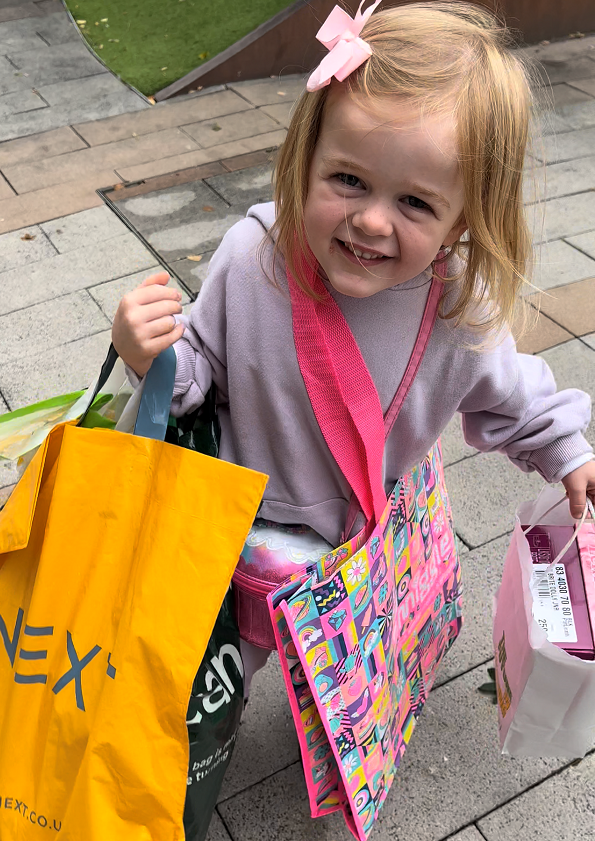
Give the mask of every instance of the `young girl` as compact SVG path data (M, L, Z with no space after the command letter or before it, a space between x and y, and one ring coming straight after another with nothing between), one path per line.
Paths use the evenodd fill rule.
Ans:
M113 326L114 346L131 369L142 378L157 354L173 343L178 358L172 413L180 416L200 406L214 381L221 427L220 457L270 475L259 516L273 523L306 525L334 547L340 544L352 493L318 426L297 362L293 337L288 275L311 297L331 294L346 319L377 389L383 411L390 405L411 355L434 274L445 277L440 313L420 368L385 446L384 471L385 491L426 454L456 412L462 412L466 442L483 452L501 451L525 472L538 471L547 482L564 482L573 516L578 518L595 486L593 451L582 435L591 417L589 396L572 388L558 393L550 370L540 357L517 354L509 327L525 276L531 242L523 215L522 172L532 103L527 74L519 57L507 48L505 31L484 8L460 2L421 2L370 15L357 40L355 23L312 76L297 106L275 169L275 202L252 207L244 220L231 227L211 261L208 277L188 319L178 318L180 294L167 287L168 274L156 274L121 301ZM268 652L254 651L249 671L264 663Z

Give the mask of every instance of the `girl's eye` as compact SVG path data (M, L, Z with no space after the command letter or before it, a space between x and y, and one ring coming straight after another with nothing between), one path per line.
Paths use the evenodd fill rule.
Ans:
M350 187L356 187L360 184L360 180L355 176L350 174L344 173L340 173L336 176L343 185Z
M416 209L424 210L425 209L431 210L430 206L425 202L421 200L415 196L405 196L405 202L410 206Z

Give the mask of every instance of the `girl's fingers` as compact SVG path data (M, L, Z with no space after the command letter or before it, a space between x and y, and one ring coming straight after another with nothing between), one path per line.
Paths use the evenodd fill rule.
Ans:
M184 324L176 324L175 328L171 329L171 331L157 337L150 342L151 351L151 355L155 357L164 350L174 344L177 340L181 338L185 329Z
M169 335L180 326L182 327L182 333L185 325L178 325L173 315L167 315L151 321L146 326L148 339L154 339L163 336Z
M154 285L142 286L137 288L123 299L133 306L138 305L142 306L160 301L172 300L173 301L180 301L182 296L179 290L172 287L165 286L160 284L152 284Z
M141 285L142 287L146 287L154 285L166 285L169 281L170 277L168 273L163 271L150 276L144 280Z
M147 324L164 317L176 315L182 313L182 308L179 302L175 300L164 300L142 306L137 309L134 320L139 324Z

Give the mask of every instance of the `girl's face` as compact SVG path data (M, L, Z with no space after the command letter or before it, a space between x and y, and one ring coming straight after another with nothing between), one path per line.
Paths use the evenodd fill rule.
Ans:
M320 135L312 160L304 217L307 239L311 249L331 284L339 293L354 297L363 298L414 278L428 267L443 245L450 246L466 230L463 218L463 186L457 163L454 120L448 114L420 116L419 111L395 97L389 101L393 106L388 112L383 102L382 114L363 107L364 98L334 91L327 98Z

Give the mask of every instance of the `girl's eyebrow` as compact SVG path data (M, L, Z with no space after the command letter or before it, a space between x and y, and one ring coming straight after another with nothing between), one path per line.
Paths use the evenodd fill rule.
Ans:
M345 169L349 171L355 170L359 173L367 177L373 174L369 170L352 160L338 157L322 157L323 165L333 169ZM450 204L444 195L429 188L421 185L415 182L411 182L408 186L412 193L421 194L436 201L447 209L451 208Z
M450 204L446 198L440 193L430 189L431 188L424 187L416 183L411 183L410 186L411 191L417 194L422 194L433 199L447 208L450 209Z

